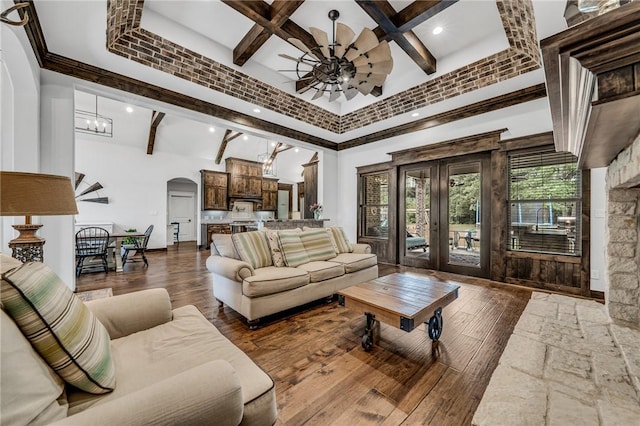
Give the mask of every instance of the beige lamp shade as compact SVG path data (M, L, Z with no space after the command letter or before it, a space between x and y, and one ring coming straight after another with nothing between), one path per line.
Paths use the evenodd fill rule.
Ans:
M17 172L9 172L1 171L0 176L0 215L7 216L73 215L78 213L73 187L69 177L44 174Z

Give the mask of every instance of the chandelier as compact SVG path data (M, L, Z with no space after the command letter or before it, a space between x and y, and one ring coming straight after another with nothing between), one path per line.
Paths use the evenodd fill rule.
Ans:
M277 159L276 161L277 150L275 149L271 154L269 151L269 143L267 140L267 147L265 152L257 156L257 161L262 164L263 176L275 177L277 174Z
M336 10L331 10L328 14L329 19L333 22L333 36L330 44L327 33L317 28L310 27L310 31L317 45L311 49L298 39L289 37L288 41L304 53L298 58L283 54L278 55L296 62L296 69L290 71L295 71L299 80L304 83L304 88L299 91L311 88L317 90L312 99L318 99L326 93L329 93L329 102L335 101L343 92L346 99L350 100L358 94L368 95L374 87L382 85L394 66L389 46L386 41L380 42L374 32L366 27L354 41L355 34L348 26L337 22L340 13Z
M80 110L75 110L75 132L92 134L100 136L111 137L113 136L113 119L98 113L98 97L96 94L95 99L95 112L92 112Z

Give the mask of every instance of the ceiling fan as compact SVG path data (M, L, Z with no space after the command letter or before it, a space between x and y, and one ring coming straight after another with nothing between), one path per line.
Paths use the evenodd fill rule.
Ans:
M335 101L343 93L348 101L360 93L367 95L372 91L374 87L382 85L393 68L393 62L389 45L386 41L380 42L374 32L365 27L354 41L355 34L348 26L337 22L340 13L336 10L331 10L328 14L329 19L333 22L333 40L330 44L327 33L317 28L310 27L310 31L318 46L311 48L307 47L303 42L295 38L289 38L288 41L304 53L298 58L283 54L278 55L296 62L296 72L299 80L305 82L305 89L311 87L317 91L312 99L315 100L329 92L329 102Z

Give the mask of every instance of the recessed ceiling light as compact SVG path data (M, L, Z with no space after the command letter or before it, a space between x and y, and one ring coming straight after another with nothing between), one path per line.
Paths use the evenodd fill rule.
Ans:
M272 141L271 144L272 147L276 145L276 142Z
M413 117L418 117L420 114L417 112L415 112L410 115Z
M248 136L246 135L244 135L243 138L243 140L246 140L244 141L248 140Z
M442 33L443 29L441 26L438 26L434 28L432 32L434 35L438 35L438 34Z
M209 132L213 133L214 131L215 133L215 129L212 125L210 128L209 126Z
M299 148L295 148L295 151L296 153L299 152Z
M126 110L128 113L132 113L133 112L133 108L131 106L127 106L126 109Z
M262 111L258 108L254 108L253 111L255 113L259 113Z

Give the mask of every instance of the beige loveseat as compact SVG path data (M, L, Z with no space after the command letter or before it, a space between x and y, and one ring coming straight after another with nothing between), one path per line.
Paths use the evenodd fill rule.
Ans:
M255 328L263 317L333 295L341 289L378 277L377 258L368 244L351 244L344 238L341 245L332 238L331 230L344 236L344 232L336 228L307 228L303 231L278 231L264 230L231 235L212 234L211 255L207 260L207 267L213 276L213 294L222 307L224 303L245 317L251 327ZM311 242L293 253L292 261L288 262L284 238L290 239L292 234L297 234L305 241L305 235L314 235ZM252 257L258 252L263 254L266 249L272 257L264 257L260 263ZM328 249L322 233L330 235L329 242L334 250ZM311 257L309 261L300 261L299 255ZM277 261L283 256L284 261Z
M7 310L6 298L1 313L1 400L0 425L52 424L59 425L273 425L277 417L274 384L270 377L228 340L192 305L172 310L168 293L163 289L153 289L87 302L86 306L107 330L115 373L115 385L112 391L98 395L85 392L65 383L31 345ZM0 254L4 289L11 278L3 274L21 263Z

